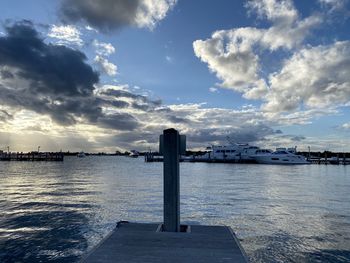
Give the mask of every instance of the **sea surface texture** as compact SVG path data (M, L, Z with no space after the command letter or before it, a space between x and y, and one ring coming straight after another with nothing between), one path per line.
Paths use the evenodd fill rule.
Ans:
M230 164L181 163L181 223L219 225L227 225L233 228L252 262L350 262L350 166L334 165L302 165L290 166ZM117 221L124 220L138 222L161 222L163 205L162 163L144 163L142 158L135 159L126 157L95 157L86 158L66 157L64 162L0 162L0 262L76 262L114 228Z

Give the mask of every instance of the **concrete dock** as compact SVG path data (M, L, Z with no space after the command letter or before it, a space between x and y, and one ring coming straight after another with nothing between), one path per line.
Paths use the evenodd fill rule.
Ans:
M180 262L184 263L191 262L209 262L213 263L220 262L248 262L244 252L231 228L226 226L211 226L193 225L188 227L186 232L162 232L159 224L131 223L124 222L118 224L114 231L108 236L94 249L80 262L88 263L135 262L162 262L176 263Z

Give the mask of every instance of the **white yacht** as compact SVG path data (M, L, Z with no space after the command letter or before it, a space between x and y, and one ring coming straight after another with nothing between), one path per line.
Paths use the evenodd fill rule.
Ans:
M242 150L241 155L241 159L243 162L248 161L255 161L254 156L255 156L257 152L261 153L265 151L267 151L259 148L260 147L254 146L249 146L248 144L246 148L245 146Z
M260 147L252 146L248 145L250 144L242 143L232 143L229 145L220 146L218 145L212 145L211 147L207 147L208 152L200 157L202 159L226 160L247 161L252 161L253 159L249 156L254 154L259 148Z
M296 153L296 148L277 148L276 151L272 152L271 150L267 150L261 149L259 150L253 155L250 157L254 158L257 163L266 164L310 164L310 162L308 162L304 156L298 155Z
M225 160L223 159L238 160L239 158L239 152L236 146L232 145L225 145L223 146L213 145L211 146L206 148L207 151L209 151L205 154L199 157L199 159L206 159Z

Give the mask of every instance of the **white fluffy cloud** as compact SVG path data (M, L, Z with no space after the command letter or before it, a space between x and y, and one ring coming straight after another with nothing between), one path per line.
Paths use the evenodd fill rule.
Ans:
M217 77L222 80L222 87L230 88L243 93L249 91L250 89L258 87L262 89L264 88L264 81L260 80L258 75L259 63L259 57L252 51L252 39L249 37L246 38L242 37L244 33L254 38L254 33L249 30L231 31L218 31L214 33L210 39L204 40L198 40L193 43L194 51L197 57L199 57L203 62L207 63L210 70L216 73Z
M348 123L346 123L342 124L340 128L345 130L349 130L350 132L350 122Z
M110 76L115 76L117 73L117 66L109 61L107 57L114 53L115 53L115 49L113 45L110 43L101 42L95 39L92 44L95 48L95 53L98 55L96 55L94 60L97 65L98 63L98 65L103 72Z
M331 45L306 48L297 52L289 59L284 64L281 70L277 73L270 75L270 91L266 97L267 102L263 107L264 110L275 112L284 111L291 111L299 109L304 106L307 108L318 108L344 105L350 101L350 76L349 72L350 66L350 41L345 41L341 42L337 42Z
M135 18L135 24L139 27L147 27L151 29L154 28L158 21L164 19L168 11L176 4L177 0L143 0L140 5L137 11Z
M222 81L221 86L243 93L243 96L249 99L257 99L262 98L268 89L266 82L260 75L261 70L260 59L258 53L259 50L268 50L272 52L278 49L292 49L301 44L309 33L311 29L321 22L321 18L316 15L308 17L304 19L300 19L297 11L290 0L281 1L271 0L265 0L261 1L252 1L248 2L247 6L250 12L256 12L258 16L269 20L273 24L268 29L260 28L248 27L217 31L212 34L211 38L204 40L196 40L193 44L195 55L208 65L209 69L216 74L218 78Z
M114 64L108 61L109 60L103 57L104 56L97 55L94 60L100 67L101 68L103 72L110 76L115 76L117 73L117 66Z
M217 31L208 40L198 40L193 43L194 51L197 57L207 64L210 70L222 81L221 86L242 93L246 99L260 99L263 103L261 108L268 119L283 123L287 120L291 123L308 123L313 116L326 115L337 112L337 107L349 105L350 97L350 41L338 41L328 45L312 46L303 45L305 38L309 35L311 30L322 23L322 14L314 15L301 19L291 0L264 0L260 1L255 0L247 2L246 6L250 14L256 13L260 19L266 19L271 22L271 26L267 28L248 27ZM260 57L261 52L268 51L272 54L278 50L283 51L287 50L293 54L283 62L281 69L263 76L264 69ZM338 8L344 5L345 1L339 0L320 0L323 4ZM324 111L325 106L328 110Z
M93 41L93 45L96 49L96 53L99 55L104 56L108 56L114 53L115 53L115 47L110 43L101 42L96 39Z
M73 44L78 46L82 46L83 45L83 41L80 36L81 36L81 33L75 26L69 25L62 26L52 25L48 34L49 37L56 39L58 44L66 45Z

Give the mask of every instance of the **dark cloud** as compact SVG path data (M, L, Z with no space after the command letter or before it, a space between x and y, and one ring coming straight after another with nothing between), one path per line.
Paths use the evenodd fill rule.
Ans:
M161 106L163 101L159 100L152 100L150 99L146 96L132 93L126 90L125 90L108 89L100 93L103 95L105 95L109 98L115 98L119 99L124 98L132 99L133 101L130 106L135 109L137 109L143 111L151 111L156 109L154 108ZM115 103L115 100L111 100L112 103Z
M218 142L224 144L228 144L227 138L230 138L230 140L239 143L247 143L261 141L265 140L265 136L271 135L275 133L273 129L263 124L257 125L242 125L241 127L237 127L229 129L210 128L198 130L192 133L193 134L188 134L188 140L197 143L211 143Z
M158 144L159 140L159 136L163 131L160 129L151 129L147 131L140 130L128 132L122 132L116 135L106 136L96 138L102 146L111 144L112 145L117 145L122 148L126 150L136 149L139 150L148 151L149 149L146 143L153 144ZM158 148L153 147L152 150L158 150Z
M175 116L177 115L167 115L168 120L172 122L172 123L179 124L189 124L190 122L190 120L186 118Z
M103 127L111 129L124 130L132 130L136 129L139 125L138 120L134 117L131 115L127 113L116 113L112 115L107 115L99 118L98 120L98 124Z
M142 2L141 0L63 0L62 2L60 15L63 21L68 22L73 22L84 21L91 25L104 31L119 28L126 25L135 25L138 8Z
M275 130L275 134L282 134L283 132L282 131L278 129L279 130Z
M135 102L133 104L132 102L132 107L139 110L144 111L148 111L150 109L150 105L148 104L142 104Z
M126 108L130 106L130 104L128 102L120 100L111 100L113 101L107 100L101 100L101 101L104 105L108 105L119 108Z
M0 71L0 78L5 79L13 79L14 77L14 75L9 71L5 69L1 70Z
M13 119L13 116L6 111L4 110L0 110L0 122L5 122L9 120Z
M98 73L94 72L91 66L85 63L86 57L82 52L60 45L56 45L46 44L35 29L30 21L23 21L16 24L4 27L7 35L0 38L0 65L10 66L18 69L17 75L31 81L31 90L33 93L46 94L57 94L71 96L90 96L94 88L93 85L99 81Z
M14 24L5 26L6 35L0 38L0 67L3 67L1 77L4 81L0 87L0 101L5 104L29 109L39 113L48 114L56 121L66 125L75 123L75 116L83 117L89 120L92 120L101 114L101 109L92 96L95 84L99 81L99 76L86 62L86 57L82 52L63 46L53 45L45 43L30 21L22 21Z
M306 139L306 137L304 136L292 136L291 139L292 141L296 141L299 142Z
M119 89L108 89L104 91L103 90L102 94L105 95L118 98L127 98L138 99L143 101L147 98L145 96L134 94L128 91Z
M306 137L301 135L284 135L280 137L285 138L292 140L291 141L299 142L306 139Z
M63 125L71 125L76 123L78 117L90 123L113 129L124 130L132 130L138 126L137 120L129 114L116 113L108 115L102 112L102 106L109 105L115 108L128 108L129 103L121 100L107 99L102 99L95 96L94 89L99 80L99 76L86 61L86 57L82 52L60 45L46 44L35 29L31 21L21 21L5 27L6 35L0 38L0 103L16 108L24 108L42 114L48 115L56 122ZM123 95L148 103L147 97L135 95L127 92ZM5 120L6 113L2 112L1 119ZM150 100L151 105L155 104Z

